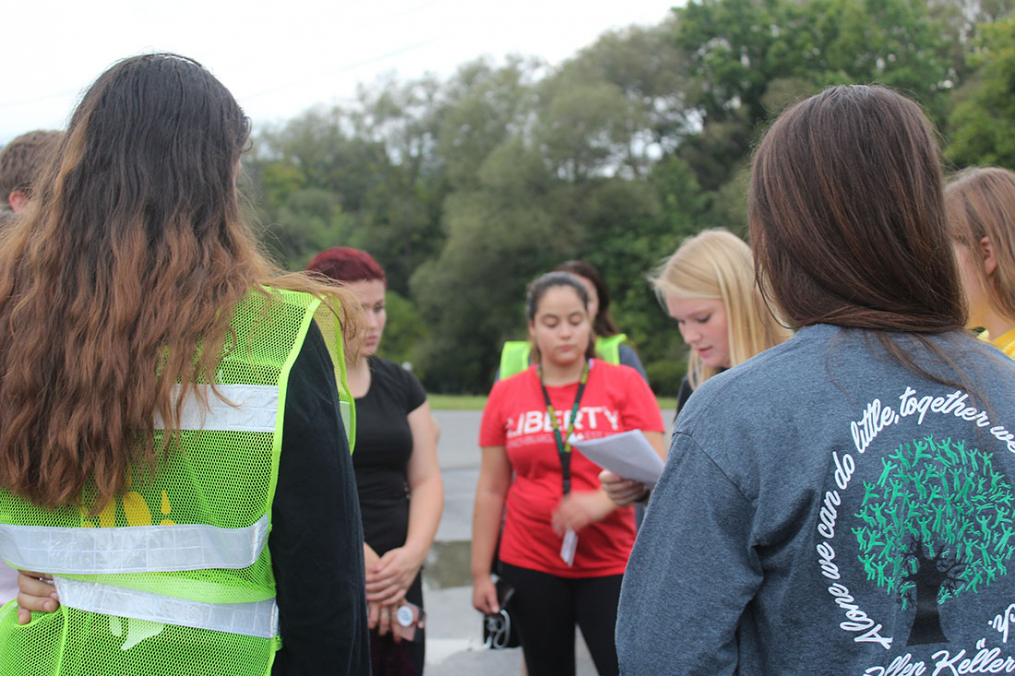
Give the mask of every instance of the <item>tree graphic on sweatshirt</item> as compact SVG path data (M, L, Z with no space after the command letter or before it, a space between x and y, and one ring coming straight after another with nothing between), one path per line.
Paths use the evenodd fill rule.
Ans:
M993 469L992 454L966 448L965 441L935 440L932 436L905 444L881 459L883 470L875 482L863 481L865 492L860 511L855 515L865 525L852 529L859 545L859 556L869 580L884 589L906 608L915 603L916 615L908 640L908 646L948 641L940 625L939 606L964 593L977 592L1006 572L1006 565L1015 551L1014 493L1003 475Z

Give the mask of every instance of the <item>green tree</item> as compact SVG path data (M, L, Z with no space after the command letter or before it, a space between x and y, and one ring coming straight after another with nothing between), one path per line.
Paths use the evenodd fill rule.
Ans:
M385 299L387 321L380 349L380 355L395 362L412 364L414 371L419 377L423 377L419 360L419 349L429 333L428 328L413 303L393 290L388 290Z
M1007 572L1007 564L1015 550L1013 518L1015 496L1004 475L993 469L992 454L967 448L965 442L946 439L936 442L932 436L902 445L882 459L883 470L876 482L864 482L865 493L860 512L855 515L864 525L853 529L859 546L859 556L869 579L906 607L915 603L916 615L907 644L911 645L948 641L941 628L938 607L962 593L976 592Z
M703 189L714 194L729 183L743 167L767 123L791 103L832 84L875 82L892 86L921 102L939 123L944 120L947 93L959 77L954 49L944 17L933 15L923 0L805 0L700 0L675 10L673 40L682 52L686 70L685 116L698 121L698 132L684 137L674 151L691 165ZM722 207L727 197L713 194L716 205ZM723 213L712 214L713 224L721 224Z
M538 120L537 134L543 157L557 176L569 181L583 181L605 171L610 172L624 163L636 171L640 164L633 156L630 144L632 132L645 126L637 112L620 89L611 84L599 82L595 83L575 83L554 91Z
M946 158L960 165L994 165L1015 168L1015 140L1010 131L1015 118L1015 19L1009 18L1002 21L982 26L982 33L977 43L978 48L970 57L971 64L978 67L973 80L960 94L960 99L949 118L950 142L946 149Z
M997 22L1011 10L1010 0L693 0L656 25L611 31L556 68L530 58L480 59L464 65L449 78L426 77L405 81L390 76L361 87L355 101L339 107L318 107L288 122L259 131L245 160L243 188L267 245L284 265L298 270L319 250L341 244L368 250L386 267L392 297L391 356L414 363L434 390L486 390L503 340L523 336L522 298L526 281L567 258L584 258L600 269L610 286L614 317L635 342L659 392L673 393L683 371L684 349L644 276L686 236L706 227L722 226L744 235L750 154L767 124L787 106L829 84L874 81L893 86L918 99L939 123L952 105L950 158L957 162L1011 162L1004 125L1010 118L1011 20L979 30L981 22ZM407 323L393 317L400 298L406 300Z
M258 207L252 214L263 233L266 244L287 267L301 269L320 250L338 244L345 244L356 225L370 192L384 185L383 176L389 163L383 144L351 135L351 124L341 107L328 110L313 110L279 127L266 129L253 139L253 150L244 159L245 180L242 189Z
M360 89L357 106L349 112L354 134L384 146L388 161L379 180L367 194L349 239L348 245L369 250L384 262L389 280L389 287L408 295L408 280L419 264L438 255L444 239L440 225L443 203L450 190L445 161L437 151L444 116L449 108L444 95L445 86L431 75L401 84L390 78Z
M534 120L534 85L541 63L537 60L511 57L503 67L497 67L490 59L480 59L460 67L445 88L446 108L441 120L441 126L436 150L446 166L449 180L454 189L472 189L478 186L478 173L486 159L498 146L528 129Z
M605 33L594 43L563 64L548 80L550 89L565 86L552 81L584 83L590 86L608 85L623 96L632 110L627 123L637 125L615 140L617 147L615 152L633 173L642 174L661 154L673 150L683 137L695 131L697 121L688 117L689 110L684 104L687 70L683 54L672 41L673 21L672 16L655 26L635 26Z
M942 22L931 15L927 3L919 0L811 0L803 3L786 0L700 0L678 10L675 38L689 60L693 85L687 104L699 109L705 123L741 117L748 125L756 125L772 115L764 101L770 82L787 78L803 78L818 87L847 82L878 82L899 88L927 103L939 93L949 76L951 53Z
M439 257L420 266L412 278L412 291L432 332L422 351L427 363L427 384L438 391L486 392L493 378L501 343L524 325L522 306L526 282L565 258L569 248L584 239L580 226L558 217L560 205L569 203L566 186L554 184L538 154L517 138L493 151L477 173L478 187L453 193L446 202L444 216L447 239Z
M340 244L366 249L385 266L390 288L408 294L408 278L420 263L434 256L444 240L440 225L442 203L449 189L444 163L436 150L446 106L439 82L431 76L403 83L387 78L359 90L357 100L348 106L314 109L284 124L261 131L254 139L252 152L245 161L249 190L263 208L257 219L266 232L269 243L291 267L301 267L321 249ZM293 202L304 201L299 191L308 189L329 194L337 209L335 218L325 227Z

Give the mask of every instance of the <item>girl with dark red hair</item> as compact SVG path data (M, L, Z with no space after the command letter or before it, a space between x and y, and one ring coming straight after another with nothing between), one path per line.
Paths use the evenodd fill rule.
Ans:
M420 571L436 533L443 506L443 488L437 458L434 424L424 389L412 373L393 362L376 356L386 321L385 301L386 279L383 269L368 253L347 247L333 247L317 255L307 268L340 283L360 300L366 315L366 329L357 358L347 365L348 384L356 405L356 440L353 460L363 520L367 594L374 676L422 674L424 661L424 634L418 628L412 641L403 640L398 627L411 609L403 609L408 602L422 609L422 588Z

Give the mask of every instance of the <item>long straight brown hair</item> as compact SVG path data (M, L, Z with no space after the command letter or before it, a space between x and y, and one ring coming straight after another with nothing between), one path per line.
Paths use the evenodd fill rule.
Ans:
M152 54L120 61L97 79L75 111L52 167L39 185L27 217L7 229L0 244L0 485L40 505L51 507L79 502L85 487L98 498L87 507L98 510L128 482L132 467L147 464L152 470L178 428L182 401L205 374L215 373L228 337L232 308L250 292L265 285L311 292L331 301L345 294L303 277L282 273L259 253L253 235L240 216L235 185L239 159L249 136L248 120L228 90L197 62L171 54ZM345 328L355 329L355 302L340 303ZM162 442L157 449L153 432L156 413L166 422ZM175 398L171 390L178 381L183 387Z
M824 323L875 331L891 354L917 372L913 359L882 332L907 332L926 343L922 335L963 329L966 314L945 217L942 174L934 131L917 104L884 86L835 86L794 106L779 117L760 144L754 161L749 204L750 231L759 278L781 309L783 317L796 327Z

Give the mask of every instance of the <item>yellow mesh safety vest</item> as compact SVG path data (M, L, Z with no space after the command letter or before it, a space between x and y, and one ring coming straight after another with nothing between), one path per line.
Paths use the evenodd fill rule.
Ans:
M350 433L354 423L353 402L346 385L340 332L328 328L335 320L318 299L305 294L268 289L251 293L237 308L231 325L236 335L216 373L215 388L227 401L218 398L207 384L195 386L208 400L205 408L196 396L183 400L179 441L159 464L153 478L136 469L128 488L95 516L73 506L48 511L0 490L0 556L15 567L53 574L63 607L53 614L35 613L29 625L17 625L15 601L0 608L0 676L266 675L280 643L274 581L267 543L280 454L288 376L316 312L324 336L330 336L343 415ZM91 504L87 490L83 503Z
M530 365L531 351L531 345L526 341L506 341L502 350L499 373L499 379L503 380L524 370ZM595 349L600 358L612 364L620 364L619 346L627 340L626 334L618 334L613 336L597 338Z

